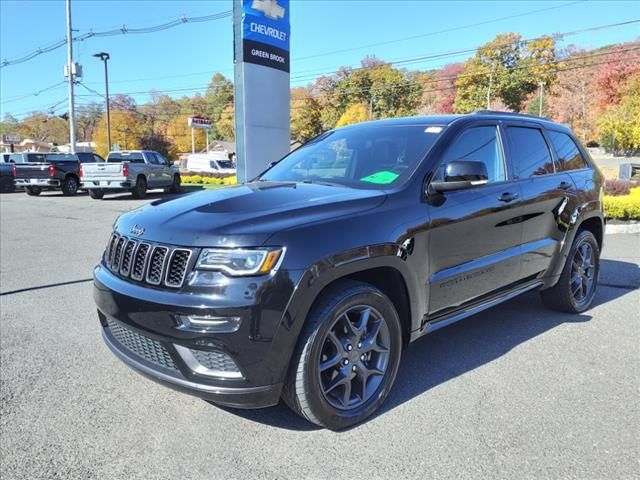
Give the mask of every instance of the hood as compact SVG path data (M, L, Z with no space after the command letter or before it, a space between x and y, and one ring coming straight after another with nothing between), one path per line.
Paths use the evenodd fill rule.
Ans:
M121 216L116 223L117 231L132 237L131 229L136 226L145 230L139 237L146 240L183 246L203 247L208 246L261 246L273 234L296 226L324 221L374 208L382 203L386 197L385 192L377 190L364 190L316 184L261 182L189 194L173 200L159 200Z

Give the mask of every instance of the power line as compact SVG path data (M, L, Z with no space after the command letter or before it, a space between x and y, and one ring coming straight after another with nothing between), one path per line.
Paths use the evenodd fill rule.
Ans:
M32 93L12 96L1 102L0 103L3 104L15 102L31 96L37 96L44 92L54 89L66 83L66 81L62 81L57 83L50 86L44 88L36 92Z
M444 33L448 33L474 27L516 18L570 6L580 3L583 3L587 0L579 0L573 2L517 14L492 19L484 21L445 29L406 37L364 45L358 47L354 47L311 55L302 57L294 58L293 61L305 60L318 57L348 52L372 47L376 47L425 37L432 36Z
M149 27L137 28L131 28L124 25L118 28L99 32L90 31L87 33L74 37L73 41L81 42L94 37L104 37L128 34L140 34L153 33L169 29L187 23L199 23L217 20L231 16L231 10L209 15L189 17L184 16L166 23ZM0 64L0 68L25 62L42 54L50 52L66 45L67 39L62 39L45 47L37 49L19 58L11 60L3 60Z

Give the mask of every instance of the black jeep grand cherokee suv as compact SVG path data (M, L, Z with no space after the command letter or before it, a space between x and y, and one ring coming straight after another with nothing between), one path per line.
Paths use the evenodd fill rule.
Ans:
M589 307L595 295L603 237L602 176L570 129L536 117L482 111L466 116L440 116L368 122L327 132L282 159L249 184L154 202L118 218L100 265L96 266L94 294L105 342L120 359L138 371L167 385L227 406L250 408L274 405L282 397L291 408L315 424L338 430L370 416L384 401L394 382L403 347L425 334L535 288L551 308L580 313Z

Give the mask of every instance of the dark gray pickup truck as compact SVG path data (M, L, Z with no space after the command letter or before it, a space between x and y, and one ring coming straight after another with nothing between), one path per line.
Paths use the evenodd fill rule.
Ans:
M16 186L25 188L26 193L31 196L38 196L44 188L51 189L60 189L64 195L76 195L80 185L80 163L87 163L104 162L103 158L96 154L87 152L79 152L75 154L51 153L24 153L12 154L9 161L16 164Z

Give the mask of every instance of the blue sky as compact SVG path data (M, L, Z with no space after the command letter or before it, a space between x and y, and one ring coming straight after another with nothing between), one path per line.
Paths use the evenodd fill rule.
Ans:
M388 61L472 48L490 40L498 33L515 31L527 38L558 32L566 32L640 18L640 2L624 1L397 1L291 0L291 28L292 86L305 85L319 73L332 71L343 65L357 65L366 54L373 54ZM130 93L139 103L148 100L148 93L152 88L178 97L184 93L170 91L183 88L188 95L204 90L213 73L220 72L232 79L232 23L229 17L207 23L187 24L157 33L88 39L75 45L75 60L84 66L84 83L102 93L104 87L102 64L91 55L102 50L110 53L110 93ZM73 27L81 33L106 30L122 26L135 27L154 26L183 16L200 16L231 10L232 1L131 0L127 1L72 0ZM66 112L66 87L62 85L35 96L17 98L63 81L63 66L66 62L66 48L62 47L24 63L0 69L0 116L9 111L20 119L33 110L45 109L59 102L56 113ZM65 0L0 0L0 60L13 59L65 37ZM560 45L575 44L587 48L639 39L640 23L567 37ZM429 69L465 59L469 54L410 65L411 69ZM77 86L79 104L102 100ZM526 14L507 20L491 20L520 14ZM543 9L548 10L530 14L525 13ZM467 25L488 22L471 28Z

